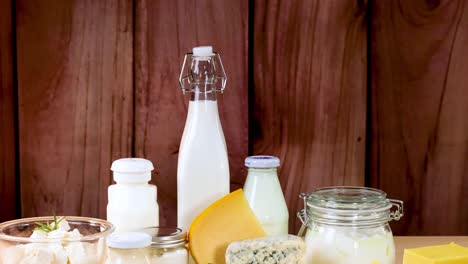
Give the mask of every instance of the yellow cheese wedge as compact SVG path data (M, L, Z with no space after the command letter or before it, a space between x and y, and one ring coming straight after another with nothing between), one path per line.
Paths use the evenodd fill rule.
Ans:
M190 228L189 235L189 246L193 257L198 264L221 264L225 263L225 253L228 246L231 242L248 239L263 237L266 235L258 220L251 209L244 195L242 188L229 194L214 203L202 212L193 222Z
M404 253L403 264L468 264L468 248L463 247L459 245L452 243L453 244L441 245L437 246L425 247L410 249L405 249Z

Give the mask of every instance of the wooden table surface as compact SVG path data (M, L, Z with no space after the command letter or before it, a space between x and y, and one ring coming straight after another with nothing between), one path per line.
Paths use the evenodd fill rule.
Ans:
M447 244L453 242L463 246L468 247L468 236L443 236L445 237L439 236L421 236L417 237L413 236L401 236L399 237L395 237L396 251L396 263L401 264L403 259L403 252L405 248L411 248L436 245Z

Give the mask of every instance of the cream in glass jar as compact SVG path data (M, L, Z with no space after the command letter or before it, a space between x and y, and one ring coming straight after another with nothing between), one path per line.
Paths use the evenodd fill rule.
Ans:
M150 235L142 232L122 232L120 233L115 233L107 238L107 245L109 248L109 256L107 264L124 264L128 263L137 264L150 264L149 259L149 247L152 243L152 239Z
M388 222L392 220L399 220L403 215L403 205L402 201L386 199L386 192L375 189L359 187L331 187L319 189L309 194L301 194L306 208L297 214L303 223L300 235L304 232L305 227L307 227L305 238L307 250L305 264L313 263L318 264L395 264L395 248L392 233ZM392 206L396 206L397 211L391 211Z
M288 233L288 227L289 213L279 180L277 173L277 169L280 165L279 158L271 156L253 156L245 158L245 166L248 167L248 173L244 188L244 193L251 208L257 217L264 230L268 236L284 235Z
M149 261L150 264L188 264L188 251L186 246L187 242L187 233L180 228L170 227L156 227L152 228L147 228L142 231L149 234L152 236L152 244L150 248Z

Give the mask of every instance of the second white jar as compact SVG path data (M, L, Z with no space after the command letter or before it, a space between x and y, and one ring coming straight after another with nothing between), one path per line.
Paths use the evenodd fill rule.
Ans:
M245 159L245 164L248 169L248 173L244 189L244 193L251 208L257 217L267 235L270 236L288 234L288 229L289 213L277 174L277 169L280 165L279 158L271 156L252 156Z
M150 235L145 233L137 232L123 232L121 233L115 233L107 237L107 245L109 249L109 257L106 264L150 264L149 253L149 247L152 243L152 239Z
M159 207L157 203L157 191L156 186L148 183L151 179L151 172L154 168L152 163L149 160L136 158L126 158L117 160L113 162L111 169L114 173L113 177L117 184L109 186L108 193L109 202L107 208L107 220L116 226L116 232L126 232L137 231L145 228L159 225Z
M187 233L180 228L168 227L156 227L152 228L148 228L142 231L152 236L152 244L150 248L149 259L151 264L188 264L188 251L186 246L187 242Z

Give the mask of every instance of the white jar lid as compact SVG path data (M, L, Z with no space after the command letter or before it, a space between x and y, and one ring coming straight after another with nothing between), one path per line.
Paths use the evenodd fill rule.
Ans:
M111 235L107 238L107 246L111 248L126 249L135 249L149 247L152 243L152 238L149 234L141 232L126 232L124 233L115 233Z
M212 46L201 46L197 47L194 47L192 53L193 51L193 56L212 56L214 55Z
M278 157L272 156L262 155L258 155L256 156L250 156L245 159L245 166L251 168L276 168L280 166L280 160Z
M116 160L112 163L111 169L114 173L114 180L117 182L135 183L142 182L147 182L151 180L151 173L154 169L152 162L148 160L140 158L124 158Z

